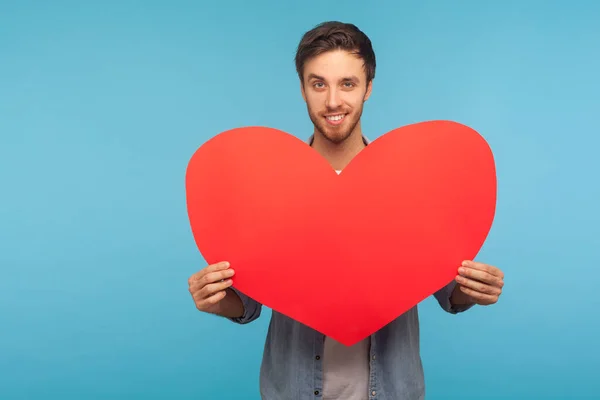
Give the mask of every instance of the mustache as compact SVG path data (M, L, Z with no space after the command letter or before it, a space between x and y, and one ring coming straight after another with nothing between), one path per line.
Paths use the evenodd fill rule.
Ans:
M346 109L340 108L336 108L334 109L330 108L326 108L322 113L323 114L335 114L340 113L347 114L351 111Z

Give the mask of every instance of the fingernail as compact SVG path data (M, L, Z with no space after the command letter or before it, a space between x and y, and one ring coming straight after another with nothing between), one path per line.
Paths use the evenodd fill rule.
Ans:
M465 268L461 267L460 267L458 271L460 272L458 273L464 273L465 272Z

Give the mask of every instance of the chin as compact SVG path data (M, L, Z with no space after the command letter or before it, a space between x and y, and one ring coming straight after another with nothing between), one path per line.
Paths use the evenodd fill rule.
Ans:
M324 129L326 130L321 130L321 132L326 139L333 143L337 144L341 143L350 137L352 131L332 132L328 129Z
M349 120L337 127L328 126L327 122L322 123L317 126L322 135L329 141L333 143L338 144L343 142L349 138L352 134L357 124L353 121Z

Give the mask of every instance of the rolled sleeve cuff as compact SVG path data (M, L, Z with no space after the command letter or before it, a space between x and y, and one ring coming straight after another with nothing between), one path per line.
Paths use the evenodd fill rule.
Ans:
M468 310L474 306L474 303L466 304L452 305L450 300L453 292L457 284L457 281L453 281L436 293L436 297L441 307L446 311L452 314L457 314Z
M255 320L259 317L261 313L262 305L253 299L239 291L238 289L231 287L230 288L233 292L238 295L242 302L244 311L242 317L227 317L230 321L240 324L246 324L251 322Z

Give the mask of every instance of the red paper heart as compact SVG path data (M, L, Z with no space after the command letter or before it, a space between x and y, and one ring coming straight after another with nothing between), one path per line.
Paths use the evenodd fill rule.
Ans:
M398 128L378 138L357 155L339 176L311 146L296 137L276 129L261 127L240 128L223 132L202 145L190 160L186 176L187 204L192 231L199 250L209 264L228 260L235 271L234 286L257 301L347 345L353 344L373 333L453 280L462 260L475 258L486 238L493 221L496 203L496 179L493 155L485 140L471 128L450 121L430 121Z

